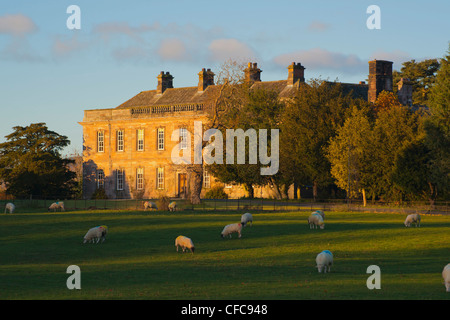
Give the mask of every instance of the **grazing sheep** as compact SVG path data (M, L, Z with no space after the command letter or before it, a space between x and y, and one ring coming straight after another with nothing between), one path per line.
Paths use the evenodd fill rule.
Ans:
M103 243L104 241L108 230L107 226L101 225L103 226L99 226L89 229L88 231L84 237L84 239L83 243L89 242L93 242L94 243L96 239L98 244L101 239Z
M421 218L419 214L411 214L407 216L404 223L406 227L410 227L413 222L417 228L417 224L420 228L420 224Z
M5 207L5 212L3 213L7 213L7 210L9 213L13 213L15 209L15 205L12 203L7 203Z
M322 216L316 213L312 213L310 217L308 217L308 223L310 227L310 229L315 228L316 230L318 225L320 227L320 229L324 229L325 224L324 223Z
M182 252L185 252L186 249L188 249L192 252L190 253L194 253L195 249L195 247L191 239L187 237L180 235L175 240L175 245L178 253L178 248L180 247L182 248Z
M333 265L333 255L329 250L325 250L323 251L317 255L316 260L318 271L320 274L322 271L323 270L325 274L327 271L327 266L328 268L328 272L330 272L331 268L332 263Z
M174 201L172 202L170 202L170 204L168 206L169 211L175 211L176 209L176 202Z
M153 202L149 201L145 201L144 204L144 210L146 210L150 208L150 209L154 209L156 210L158 209L156 204Z
M251 214L249 213L244 213L241 217L241 224L245 227L248 222L250 222L251 227L252 225L253 219Z
M444 283L446 288L446 292L450 292L450 263L443 268L442 275L444 279Z
M65 211L64 204L64 202L55 202L53 203L49 206L48 211L54 210L52 211L56 212L59 208L61 211Z
M313 212L313 214L316 213L320 215L321 217L322 215L323 221L325 219L325 215L323 211L319 210L315 210L317 211Z
M226 225L221 233L221 237L224 238L229 235L230 239L231 238L231 234L236 232L239 235L238 238L241 238L242 224L240 223L234 223L232 224Z

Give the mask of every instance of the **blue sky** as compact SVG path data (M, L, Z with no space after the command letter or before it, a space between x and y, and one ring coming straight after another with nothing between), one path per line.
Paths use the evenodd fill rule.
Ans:
M50 129L68 137L72 143L64 152L82 151L82 127L77 123L83 119L83 110L116 107L141 91L155 89L157 82L156 77L160 71L169 71L174 77L174 87L197 86L200 68L210 68L216 72L223 61L230 58L242 61L257 62L262 71L262 81L287 79L287 65L293 62L300 62L306 67L305 76L307 80L315 77L346 82L357 82L367 79L369 60L376 58L394 61L394 69L400 70L402 62L414 59L440 58L446 53L450 39L450 0L411 1L358 0L334 1L323 0L313 1L263 0L255 1L139 0L117 1L52 0L32 1L0 1L0 143L15 125L25 126L37 122L45 122ZM381 30L369 30L365 24L370 14L366 13L368 5L378 5L381 10ZM70 15L66 11L71 4L81 8L81 30L69 30L65 24Z

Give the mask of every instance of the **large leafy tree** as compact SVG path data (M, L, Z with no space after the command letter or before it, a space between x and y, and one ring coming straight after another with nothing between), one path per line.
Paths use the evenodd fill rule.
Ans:
M416 104L428 105L429 101L429 96L431 89L434 85L436 80L436 76L440 66L438 59L428 59L418 62L414 60L404 62L400 71L393 71L394 93L397 91L395 86L401 78L408 78L413 84L413 103Z
M239 90L239 99L222 110L220 117L220 127L224 137L228 137L226 133L226 129L240 129L245 132L248 130L254 130L257 136L260 128L268 130L268 144L267 149L271 151L270 129L278 129L279 121L279 117L283 108L283 103L280 102L277 93L263 89L252 89L246 84L238 84L234 90ZM208 165L208 169L221 181L227 183L236 182L245 185L249 197L253 198L253 186L271 183L278 187L277 175L273 176L263 176L260 171L262 166L257 156L257 163L250 164L250 141L246 141L245 154L245 164L239 164L238 158L240 155L237 149L238 144L233 141L234 153L233 164L227 164L225 160L223 164ZM225 154L227 151L227 147L225 143L224 148ZM257 147L254 151L260 150Z
M430 157L431 173L432 179L435 183L439 194L444 198L448 198L450 191L450 43L447 55L440 60L441 67L437 74L435 84L431 90L430 95L429 107L430 111L430 116L425 123L425 128L426 134L424 143L430 150Z
M424 143L422 139L417 139L404 147L397 154L391 178L395 185L409 197L413 199L416 198L425 198L429 200L431 205L433 206L437 195L437 189L431 174L430 158L431 154L430 151Z
M352 114L337 131L337 135L331 138L327 156L331 164L331 175L335 178L337 186L346 191L348 198L355 198L362 193L364 204L366 204L366 192L372 193L372 188L373 182L370 163L371 161L370 155L372 136L372 128L373 124L371 110L368 108L361 108L353 107Z
M353 99L350 94L344 94L340 84L314 79L300 87L297 94L287 106L281 118L281 129L282 135L281 142L282 166L290 168L285 171L292 175L293 182L299 185L312 184L314 198L318 197L318 188L328 186L334 182L330 173L331 165L327 153L330 138L336 135L337 130L351 113L353 104L360 104L357 100Z
M0 179L7 183L7 192L17 197L27 197L34 195L45 197L49 197L64 198L69 197L74 186L74 178L75 174L68 169L68 165L71 161L61 157L60 151L70 143L66 136L60 135L48 129L45 123L36 123L25 127L19 126L13 127L14 131L10 134L6 136L7 141L0 144Z

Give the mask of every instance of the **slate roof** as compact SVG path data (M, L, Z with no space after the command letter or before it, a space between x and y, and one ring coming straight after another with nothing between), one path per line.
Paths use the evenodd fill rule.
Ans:
M219 87L215 85L210 85L203 91L199 91L197 86L193 87L167 88L162 94L158 94L156 90L142 91L135 96L121 104L115 109L135 108L139 107L162 106L176 105L201 104L207 100L209 95L213 94ZM258 81L254 82L251 88L254 89L264 89L277 92L281 100L294 96L299 86L300 82L297 82L293 85L288 85L288 80L280 80L278 81ZM359 84L341 83L345 93L352 91L354 97L359 97L367 99L368 89L368 84Z

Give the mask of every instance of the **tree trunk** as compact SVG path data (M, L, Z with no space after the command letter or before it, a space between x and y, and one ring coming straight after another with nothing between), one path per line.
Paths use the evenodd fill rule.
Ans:
M299 199L298 190L299 190L298 185L296 182L294 182L293 187L293 199Z
M245 186L247 190L248 194L248 198L250 199L254 199L254 190L252 184L248 183L245 183Z
M192 204L200 204L201 200L200 196L202 188L203 180L203 167L200 163L195 165L191 165L188 170L190 175L190 200Z
M313 198L315 202L316 200L316 199L318 196L318 186L317 182L314 181L313 184Z
M365 190L363 187L362 191L363 201L363 205L365 208L367 203Z
M437 196L437 188L432 183L428 182L430 189L430 196L428 197L429 199L431 209L432 211L435 207L435 200Z

